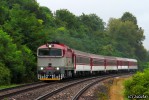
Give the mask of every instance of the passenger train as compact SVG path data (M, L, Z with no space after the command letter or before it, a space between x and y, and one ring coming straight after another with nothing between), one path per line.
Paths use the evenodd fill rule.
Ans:
M37 69L38 79L43 81L48 80L61 80L65 78L77 76L81 76L89 74L95 74L100 72L104 73L111 72L117 72L122 71L120 72L127 71L134 71L138 69L137 62L137 60L135 59L124 58L107 56L97 55L80 51L70 48L66 45L58 42L50 42L46 44L41 46L37 49Z

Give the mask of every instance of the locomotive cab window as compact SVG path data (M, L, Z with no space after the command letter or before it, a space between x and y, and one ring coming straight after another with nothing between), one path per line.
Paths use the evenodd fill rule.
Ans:
M38 51L38 55L41 56L62 56L62 50L60 49L50 48L52 49L39 49Z

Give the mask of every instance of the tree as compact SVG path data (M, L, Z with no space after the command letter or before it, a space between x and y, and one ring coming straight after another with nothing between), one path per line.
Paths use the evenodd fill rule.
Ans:
M121 19L121 21L125 22L126 21L130 21L137 25L137 20L135 16L128 12L125 12L120 19Z
M24 75L24 69L22 57L22 52L18 50L17 49L16 43L15 45L12 41L12 38L6 33L1 30L0 31L0 53L1 57L0 55L0 60L2 64L7 67L6 70L8 73L7 69L9 69L11 74L11 76L9 78L11 77L11 81L14 82L21 82Z
M36 61L34 56L32 52L27 46L23 45L22 44L20 51L21 49L22 53L23 58L22 58L24 69L24 76L22 81L25 82L31 82L35 80L36 80L36 73L35 75L36 71L36 62L35 64Z
M87 29L88 27L90 32L97 31L101 31L102 32L103 31L105 27L104 28L105 23L103 22L101 18L100 18L95 14L90 14L88 15L82 14L80 17L81 22L86 26L87 26Z
M0 63L0 74L1 72L0 79L0 85L4 85L12 83L11 82L11 78L10 71L6 66L5 68L4 64Z
M39 7L38 11L36 13L37 18L40 19L41 19L42 23L44 26L44 28L56 27L56 25L55 20L51 11L49 11L51 10L46 7Z
M134 23L135 27L134 31L132 31L133 35L132 33L133 36L131 37L133 41L134 42L136 43L133 43L134 48L137 48L135 50L135 54L138 58L140 61L147 61L147 52L143 45L142 41L145 39L144 32L144 30L140 27L137 25L137 20L135 16L128 12L125 12L121 18L120 19L121 21L126 22L130 22Z
M56 21L56 25L58 26L62 26L67 28L70 29L77 29L78 25L79 26L77 17L73 14L67 10L65 9L60 9L62 10L57 10L55 14Z

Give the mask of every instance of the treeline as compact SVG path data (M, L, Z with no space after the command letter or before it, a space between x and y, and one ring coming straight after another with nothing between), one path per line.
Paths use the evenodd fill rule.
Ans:
M100 17L95 14L84 14L77 16L65 9L60 9L53 13L46 7L42 7L34 0L0 0L0 50L0 84L3 84L28 82L36 80L36 49L41 45L49 41L56 40L66 44L72 48L83 51L102 55L123 57L132 58L136 58L143 66L147 66L145 62L147 62L149 58L149 54L141 42L145 39L144 33L142 28L138 26L136 17L131 14L132 13L126 12L124 13L121 18L115 19L117 18L110 18L108 23L106 24Z

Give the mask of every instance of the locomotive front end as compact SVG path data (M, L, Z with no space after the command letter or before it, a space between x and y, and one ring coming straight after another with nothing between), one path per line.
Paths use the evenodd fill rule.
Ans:
M37 61L38 59L37 63L38 61L37 65L37 69L38 79L41 80L60 80L64 78L64 68L65 64L64 49L66 49L62 46L58 44L54 43L47 43L47 44L42 46L38 48L37 53Z

